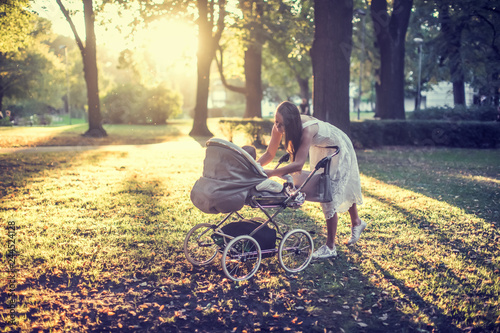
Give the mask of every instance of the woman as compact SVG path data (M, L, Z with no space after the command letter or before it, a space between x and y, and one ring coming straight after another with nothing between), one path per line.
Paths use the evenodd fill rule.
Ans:
M272 129L271 138L268 148L258 161L263 167L274 159L283 135L286 149L291 154L292 162L285 166L272 170L265 170L268 176L282 176L286 174L292 174L297 183L302 183L310 172L301 171L309 153L311 169L324 157L332 153L329 149L321 147L337 145L340 149L340 153L332 159L330 171L332 182L333 202L321 203L322 209L326 219L327 231L327 243L314 252L313 258L329 258L337 255L335 242L338 220L338 213L349 211L351 219L352 233L347 245L355 244L359 239L367 224L358 217L357 205L362 203L361 187L357 160L353 146L347 135L333 125L306 115L301 115L299 109L291 102L282 102L277 108L275 115L275 123Z

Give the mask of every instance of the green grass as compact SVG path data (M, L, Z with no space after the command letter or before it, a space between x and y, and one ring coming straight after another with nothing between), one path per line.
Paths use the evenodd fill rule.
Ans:
M185 135L190 124L180 123L170 129L150 127L106 127L114 139L132 133L132 145L139 138L149 138L154 142L169 141L160 145L119 147L114 149L42 153L20 153L0 155L1 180L0 225L2 244L7 244L9 220L16 223L16 291L18 298L16 319L22 331L47 330L84 331L104 327L121 331L139 324L152 328L181 327L189 322L202 326L214 321L221 330L246 329L309 331L389 331L393 332L473 330L479 332L500 331L500 235L498 231L500 220L500 154L494 150L388 148L358 151L364 200L359 213L369 225L358 244L350 248L342 244L350 235L348 215L341 214L337 239L339 256L334 259L317 262L296 276L286 276L275 258L265 259L253 280L242 283L231 283L225 278L219 260L205 268L193 269L182 254L182 242L189 229L198 223L218 220L221 216L204 214L194 207L189 198L191 187L202 174L204 150L199 143ZM306 203L303 207L280 215L282 223L312 231L316 246L323 244L326 234L319 204ZM4 321L7 317L5 296L1 296L0 310ZM6 296L6 273L3 269L0 288ZM76 126L65 129L68 137L82 131ZM245 214L255 214L255 210L244 208ZM15 327L3 325L4 330L13 331Z

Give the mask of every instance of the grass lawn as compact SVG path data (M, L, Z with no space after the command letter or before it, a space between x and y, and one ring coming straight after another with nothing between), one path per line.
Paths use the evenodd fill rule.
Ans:
M130 332L142 331L193 332L293 331L316 332L500 332L500 232L500 154L494 150L386 148L377 150L358 150L358 157L365 203L358 210L368 226L358 244L349 248L343 244L350 236L348 214L341 214L337 242L338 258L315 262L298 275L286 275L275 258L263 259L261 268L250 281L234 283L225 278L219 259L207 267L194 268L187 262L182 251L182 242L188 230L198 223L220 220L221 216L205 214L194 207L189 197L192 185L201 176L205 150L197 141L186 135L190 129L189 122L181 122L160 127L105 127L110 135L109 144L134 144L112 148L42 153L22 153L0 154L0 226L2 269L0 281L0 326L3 331L103 331ZM62 128L40 129L0 129L3 140L20 147L43 143L80 142L83 128L74 125ZM316 246L322 245L327 234L319 204L305 203L303 208L280 214L282 223L312 231ZM9 324L11 291L15 293L15 324ZM13 240L17 254L14 261L6 255ZM244 208L246 214L255 215L255 210ZM146 142L163 144L134 146Z

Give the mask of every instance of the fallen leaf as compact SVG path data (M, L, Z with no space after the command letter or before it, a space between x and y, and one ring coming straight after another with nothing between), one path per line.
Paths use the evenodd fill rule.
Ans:
M389 314L385 313L380 317L378 318L383 321L387 320L388 316L388 315Z

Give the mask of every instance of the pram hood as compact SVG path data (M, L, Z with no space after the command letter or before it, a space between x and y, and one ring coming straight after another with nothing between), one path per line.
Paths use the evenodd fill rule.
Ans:
M238 146L228 141L216 138L212 138L207 143L207 148L202 177L197 180L191 191L191 200L195 206L203 212L215 214L220 213L227 213L241 209L244 205L249 194L255 186L263 182L268 178L263 169L249 154Z

